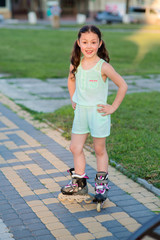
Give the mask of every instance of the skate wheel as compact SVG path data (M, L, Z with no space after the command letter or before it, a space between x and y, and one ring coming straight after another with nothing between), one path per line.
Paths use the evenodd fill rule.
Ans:
M70 197L71 198L66 199L71 203L75 202L74 201L74 199Z
M87 203L91 203L92 201L92 199L85 199L84 202Z
M78 198L76 199L77 203L81 203L83 200L84 199Z
M58 196L58 199L63 202L64 200L65 202L65 198L62 194L61 192Z
M97 203L97 212L100 212L101 210L101 203Z

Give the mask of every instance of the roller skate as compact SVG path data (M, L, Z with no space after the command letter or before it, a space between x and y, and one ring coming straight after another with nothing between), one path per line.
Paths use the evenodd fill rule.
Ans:
M97 211L100 212L104 202L107 198L109 188L108 183L108 174L105 172L97 172L95 180L95 193L94 197L93 202L97 203Z
M61 192L58 196L58 199L63 202L64 201L68 201L72 203L76 201L76 202L80 203L80 202L84 201L88 203L90 202L86 200L89 198L88 191L87 183L87 179L89 179L87 175L86 174L82 175L79 175L72 172L74 172L74 168L72 168L66 171L71 175L71 181L65 186L61 188Z

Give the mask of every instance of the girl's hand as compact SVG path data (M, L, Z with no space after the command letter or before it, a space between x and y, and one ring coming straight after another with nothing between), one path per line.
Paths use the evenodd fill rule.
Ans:
M75 111L76 107L76 103L72 101L72 107Z
M97 105L98 107L97 111L100 113L102 113L102 116L110 115L110 114L114 113L116 109L111 105L107 104L108 105L99 104Z

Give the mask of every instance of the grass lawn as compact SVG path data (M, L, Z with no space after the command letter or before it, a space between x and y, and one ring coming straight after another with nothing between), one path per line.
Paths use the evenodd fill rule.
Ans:
M155 184L153 185L160 188L160 149L159 145L160 127L159 121L160 117L159 104L160 100L160 96L159 92L152 92L150 93L138 93L126 95L126 96L121 106L112 116L112 122L111 135L107 139L106 145L109 156L109 158L114 160L122 165L129 172L133 174L138 177L146 179L150 183ZM35 118L41 120L46 119L58 127L64 130L64 136L69 139L71 135L71 129L73 118L73 111L70 105L61 108L53 113L41 114L35 115ZM87 144L92 147L92 138L88 136ZM109 104L113 101L115 95L111 95L113 96L109 96Z
M57 77L59 78L68 76L68 71L70 59L70 55L73 44L77 36L77 31L69 30L62 31L60 30L34 30L26 29L28 30L12 29L0 29L0 72L6 72L12 74L13 77L28 77L44 79ZM159 68L160 56L159 52L160 44L160 34L147 32L140 34L132 31L122 32L110 32L104 31L104 25L102 28L103 38L110 53L111 63L121 75L131 75L133 74L144 75L152 73L159 73ZM139 45L145 53L140 62L133 62L139 51ZM129 40L133 37L133 41ZM141 46L141 41L144 44Z

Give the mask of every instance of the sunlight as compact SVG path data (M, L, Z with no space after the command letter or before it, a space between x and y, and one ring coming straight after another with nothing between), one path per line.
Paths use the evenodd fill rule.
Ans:
M154 0L151 5L146 8L146 12L145 16L146 18L146 22L150 24L148 25L144 25L141 29L136 32L131 36L127 37L126 39L131 41L135 43L138 47L138 52L134 60L134 63L139 63L144 59L146 55L154 46L159 45L160 45L160 0ZM151 24L153 23L154 25Z
M138 52L134 60L135 63L138 63L142 61L146 55L151 49L152 48L157 45L160 45L160 29L154 30L150 27L151 26L146 25L138 31L133 34L133 35L126 38L126 39L131 41L135 43L138 47Z

